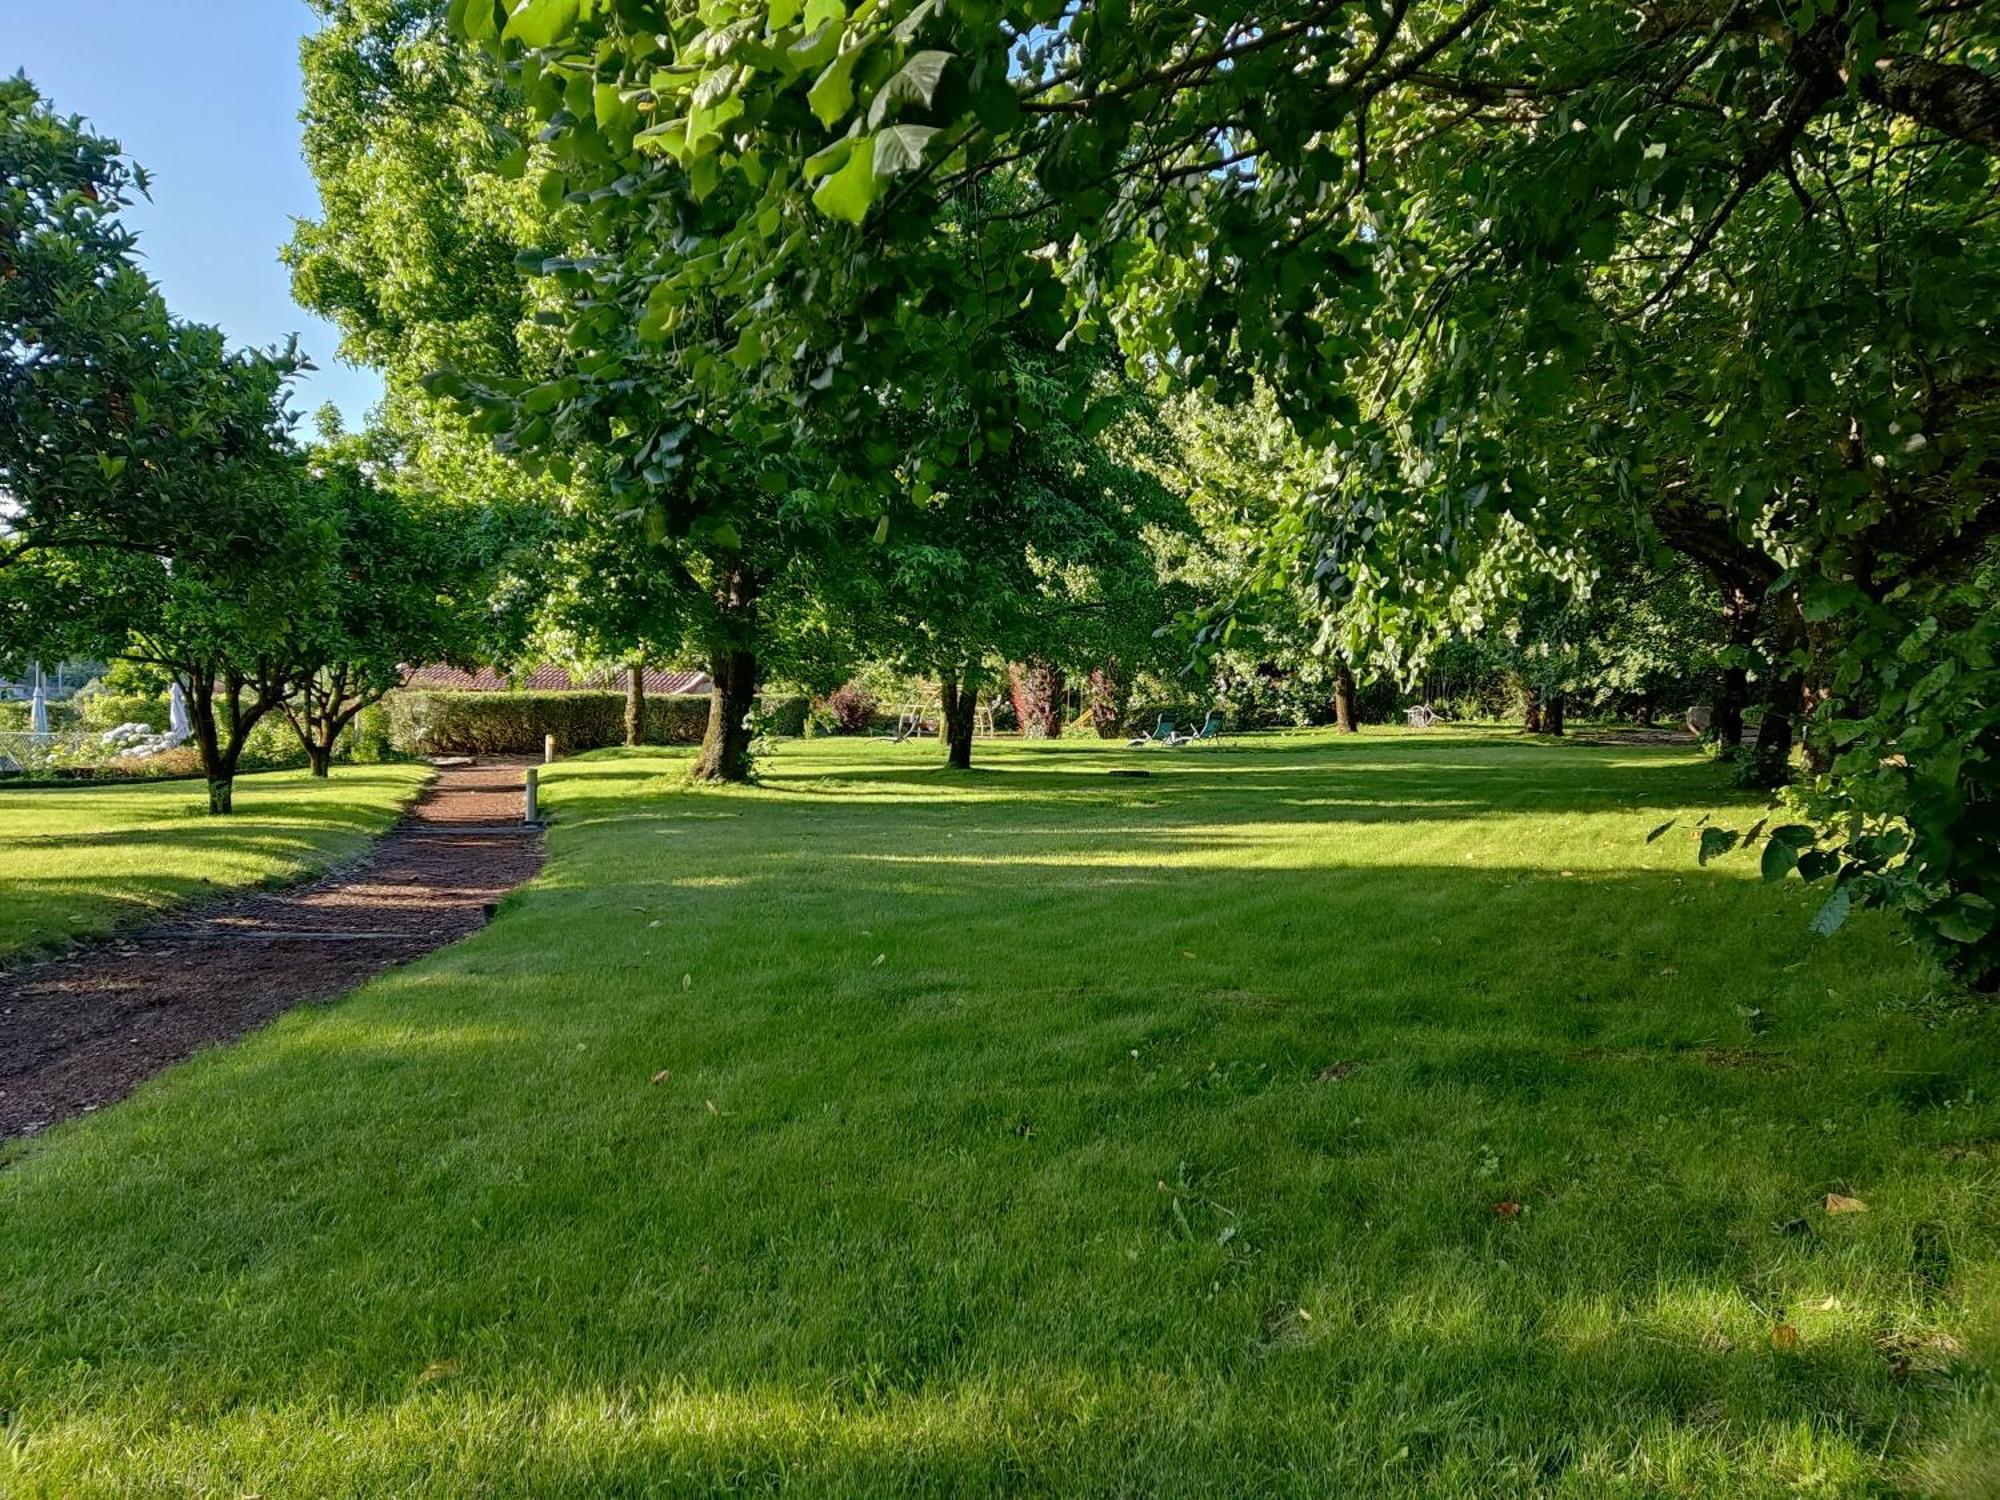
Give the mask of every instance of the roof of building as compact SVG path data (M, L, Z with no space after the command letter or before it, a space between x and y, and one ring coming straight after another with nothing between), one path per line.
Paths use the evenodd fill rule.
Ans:
M408 687L438 690L473 691L522 691L623 690L627 679L624 669L606 669L580 675L560 666L544 665L510 676L487 666L470 671L439 663L411 669L405 682ZM709 675L703 671L648 668L643 681L648 696L707 695L712 687Z

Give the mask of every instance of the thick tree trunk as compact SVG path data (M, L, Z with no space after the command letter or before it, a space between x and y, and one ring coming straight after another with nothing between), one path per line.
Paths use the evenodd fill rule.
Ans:
M1544 716L1544 732L1552 736L1563 736L1565 732L1566 699L1564 693L1558 692L1548 696Z
M645 713L644 662L638 662L628 667L624 730L624 742L627 747L638 747L644 743Z
M953 769L970 770L978 701L976 685L970 681L946 677L941 684L943 729L947 765Z
M759 580L749 566L737 561L723 570L717 589L719 624L709 661L713 686L706 735L691 774L695 780L742 782L750 777L751 722L759 684L760 664L756 651Z
M306 745L311 777L324 780L330 776L330 765L333 751L331 743L311 742Z
M1045 662L1030 662L1011 669L1011 690L1023 736L1028 739L1059 738L1062 730L1066 684L1061 670Z
M1524 706L1524 734L1538 734L1543 732L1543 712L1541 695L1538 688L1530 686L1525 689Z
M1339 732L1352 734L1358 732L1355 707L1356 685L1351 668L1344 662L1336 666L1333 701L1336 725Z
M1100 739L1124 738L1126 713L1129 706L1130 686L1119 662L1113 659L1093 671L1088 678L1088 692L1093 726Z
M1653 726L1654 708L1652 694L1646 694L1641 697L1635 709L1634 720L1636 725L1643 728Z
M713 683L708 724L703 744L691 774L698 780L739 782L747 780L750 772L749 750L752 737L750 718L755 706L760 664L753 651L725 651L711 658L710 672Z

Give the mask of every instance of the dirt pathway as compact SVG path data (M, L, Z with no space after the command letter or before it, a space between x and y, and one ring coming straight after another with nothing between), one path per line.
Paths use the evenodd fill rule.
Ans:
M204 1046L234 1040L295 1005L339 996L374 974L445 945L484 925L490 906L535 872L543 857L541 834L521 826L521 762L484 761L447 764L408 815L355 864L288 891L255 893L155 921L77 955L0 972L0 1138L39 1131L50 1123L118 1099L146 1078Z

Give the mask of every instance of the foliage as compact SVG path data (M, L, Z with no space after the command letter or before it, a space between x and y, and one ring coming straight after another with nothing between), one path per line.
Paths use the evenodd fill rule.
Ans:
M1808 821L1770 828L1760 856L1766 878L1779 879L1794 871L1831 889L1817 923L1829 929L1839 926L1852 906L1875 906L1897 911L1979 989L2000 989L2000 930L1994 905L2000 898L2000 611L2000 564L1993 564L1967 582L1870 609L1840 658L1836 693L1867 673L1883 685L1870 713L1833 717L1823 726L1837 753L1829 771L1799 790L1793 805Z
M409 665L436 662L468 663L504 655L515 643L505 635L506 615L491 606L522 524L503 507L452 502L416 488L380 431L359 438L330 440L307 457L309 504L331 538L310 587L295 601L288 639L294 662L284 711L318 775L324 775L342 734L357 715L402 682Z
M625 696L610 692L477 692L398 690L387 697L389 743L399 750L411 754L498 754L541 755L546 735L554 734L560 753L574 753L623 743ZM652 696L646 702L646 739L653 744L693 744L701 741L709 711L708 699Z
M879 707L877 698L865 688L850 682L826 696L825 704L831 714L834 728L843 734L860 734L869 732L874 726Z
M89 549L169 555L196 546L246 559L258 551L269 517L260 482L273 473L285 424L283 383L301 364L295 352L230 354L218 330L176 320L137 264L135 238L119 216L148 180L110 141L56 112L25 77L0 77L0 496L0 569L47 549Z

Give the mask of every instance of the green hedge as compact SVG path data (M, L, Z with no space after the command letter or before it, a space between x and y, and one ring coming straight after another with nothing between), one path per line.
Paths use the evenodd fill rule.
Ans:
M398 691L386 699L389 745L406 754L541 754L545 735L554 733L559 751L569 753L623 744L625 701L623 693L591 691L521 692ZM705 733L709 712L708 697L649 697L646 704L645 740L655 744L697 744ZM807 703L803 697L769 696L759 701L765 728L772 733L796 735L802 732Z

